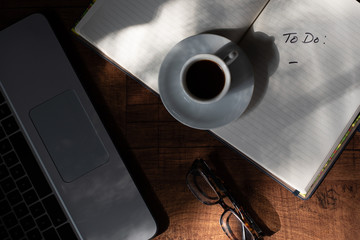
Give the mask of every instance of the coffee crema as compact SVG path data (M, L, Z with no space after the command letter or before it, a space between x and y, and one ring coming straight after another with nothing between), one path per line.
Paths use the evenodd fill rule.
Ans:
M199 60L191 65L188 69L185 76L186 78L186 84L189 91L192 95L200 99L205 100L209 100L215 97L220 94L223 89L225 85L225 75L221 67L216 63L212 61L208 60Z

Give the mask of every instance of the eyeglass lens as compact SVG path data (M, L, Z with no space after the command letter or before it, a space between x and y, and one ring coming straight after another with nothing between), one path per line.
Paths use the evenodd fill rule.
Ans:
M251 232L249 230L237 216L230 210L226 211L225 211L221 217L220 222L221 226L230 239L237 240L253 240L255 239Z
M204 203L209 205L214 204L215 204L219 201L219 197L217 193L212 187L209 183L207 179L202 172L201 172L197 170L193 170L187 177L187 183L190 189L197 198Z

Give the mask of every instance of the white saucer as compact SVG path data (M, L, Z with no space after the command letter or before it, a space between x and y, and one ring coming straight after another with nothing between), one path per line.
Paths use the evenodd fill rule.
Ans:
M250 102L252 96L254 85L254 76L252 66L247 57L240 47L238 47L239 57L229 66L232 73L231 86L227 95L218 101L213 103L207 104L198 103L190 99L181 88L180 72L183 65L190 57L202 53L214 53L231 40L217 35L209 34L199 34L185 39L174 46L165 58L161 66L159 76L159 90L161 99L166 108L173 117L182 123L193 128L207 130L217 128L225 125L239 118L245 110Z

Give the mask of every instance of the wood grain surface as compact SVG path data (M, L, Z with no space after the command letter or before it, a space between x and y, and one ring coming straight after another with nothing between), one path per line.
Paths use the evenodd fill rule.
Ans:
M223 209L219 206L207 206L198 201L187 188L185 181L186 174L195 158L202 158L210 163L216 172L232 190L235 196L240 199L259 222L267 234L265 238L270 240L309 239L339 240L346 239L360 239L360 133L357 132L314 195L308 200L301 200L251 164L238 153L226 146L208 132L189 128L179 123L168 114L159 97L104 59L73 34L70 30L78 20L89 4L89 0L0 0L0 30L32 13L39 12L44 13L52 24L57 35L112 138L126 160L127 165L144 196L159 225L159 234L153 239L160 240L177 240L228 239L220 228L219 219Z

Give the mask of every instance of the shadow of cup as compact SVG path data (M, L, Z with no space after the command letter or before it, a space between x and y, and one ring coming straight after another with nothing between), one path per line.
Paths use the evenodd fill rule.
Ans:
M277 70L279 63L279 53L277 47L274 42L275 38L262 32L254 32L253 28L247 29L237 28L239 29L217 29L205 32L206 33L216 34L227 38L240 46L247 56L253 68L254 76L254 89L251 101L243 114L244 115L255 109L262 100L265 95L269 82L269 77Z
M247 33L245 38L241 41L239 45L244 51L248 57L253 67L254 75L254 90L252 98L248 107L244 114L248 113L255 109L265 96L268 87L269 81L270 76L274 73L278 67L279 63L279 53L277 47L274 42L275 38L268 35L262 32L254 32L252 27Z

